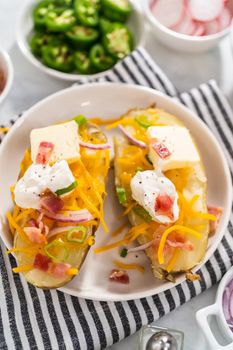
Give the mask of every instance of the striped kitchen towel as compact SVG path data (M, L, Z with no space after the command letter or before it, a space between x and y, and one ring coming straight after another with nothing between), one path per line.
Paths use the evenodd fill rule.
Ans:
M150 323L184 303L216 283L229 268L232 264L233 248L233 218L232 216L228 228L222 241L212 257L200 270L201 280L192 283L184 282L168 291L146 298L122 302L103 302L80 299L55 290L40 290L26 283L20 275L12 273L11 268L17 265L14 258L5 254L5 247L1 244L0 255L0 301L0 349L32 349L96 350L103 349L137 331L144 325ZM188 92L179 94L177 90L144 50L140 48L114 67L105 77L94 81L111 81L144 85L161 91L179 100L194 111L210 128L217 138L228 159L231 172L233 175L233 116L230 106L214 80Z

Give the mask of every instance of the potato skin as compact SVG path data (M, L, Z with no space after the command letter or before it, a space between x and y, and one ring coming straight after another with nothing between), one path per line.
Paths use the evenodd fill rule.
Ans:
M24 277L26 278L27 282L39 288L46 289L52 289L59 288L63 286L73 279L76 276L67 276L63 279L55 277L37 269L33 269L28 272L23 272ZM80 270L90 249L90 245L80 250L80 254L74 253L70 253L67 263L69 263L74 266ZM94 124L88 122L84 125L89 135L93 135L102 142L107 142L107 138L100 128ZM21 252L15 254L17 259L18 265L33 265L34 259L34 255L29 255ZM24 242L20 238L20 237L16 231L14 239L14 248L22 248L26 246ZM90 226L87 232L88 236L94 235L98 228L98 224L97 226ZM105 174L97 174L100 181L105 181ZM24 221L20 224L24 227ZM102 160L104 163L104 158Z
M156 278L173 280L173 275L182 272L188 271L194 267L204 258L208 243L209 227L208 221L200 218L187 218L183 225L200 225L202 228L198 230L202 235L201 240L198 240L189 234L186 235L187 239L192 243L194 247L193 251L180 250L180 252L172 271L168 274L165 268L169 260L170 259L165 260L165 264L161 265L158 263L157 254L154 247L152 246L146 250L146 254L150 260L153 273ZM194 205L195 211L207 212L206 197L207 185L204 167L202 161L194 167L190 168L171 170L166 172L165 175L175 184L176 188L179 187L178 180L183 177L185 171L185 186L181 189L187 199L191 199L194 195L198 194L199 198ZM120 186L120 170L116 159L121 156L124 150L129 144L128 140L124 137L115 137L114 141L115 151L115 182L116 186ZM180 120L174 116L164 112L158 117L160 118L159 122L169 125L175 125L184 126ZM133 226L138 225L144 221L131 210L128 215L130 222ZM131 110L124 117L135 116L139 113L145 116L151 114L151 109L140 110ZM145 235L139 235L138 241L141 246L151 240ZM160 225L161 230L164 225ZM164 227L163 231L168 227Z

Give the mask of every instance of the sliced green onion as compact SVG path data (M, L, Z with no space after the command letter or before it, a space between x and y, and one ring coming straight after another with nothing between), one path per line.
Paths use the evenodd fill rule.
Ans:
M152 165L153 164L149 156L149 154L145 154L147 155L145 157L148 162Z
M151 123L149 120L148 116L142 115L140 115L136 117L135 120L140 126L147 129L148 128L153 125Z
M67 241L82 244L84 242L87 236L87 228L83 226L77 226L77 227L68 231L66 235ZM74 233L81 232L82 234L82 236L80 238L74 237L73 236Z
M127 248L123 248L120 253L121 258L122 257L126 257L128 254L128 249Z
M150 223L152 221L152 217L151 216L144 208L140 206L137 206L133 208L134 213L139 216L147 222Z
M78 186L78 182L76 181L74 181L71 185L65 188L57 190L55 193L59 196L60 196L71 191L77 187Z
M121 203L119 204L125 204L127 200L126 193L125 189L122 187L117 187L116 190L119 202Z
M52 243L47 244L44 248L46 255L50 257L51 259L64 262L68 259L69 253L67 247L65 247L61 242L55 241L50 242ZM63 250L63 256L61 258L58 256L53 255L49 250L52 248L57 247L60 246Z
M76 123L80 126L84 125L87 121L86 117L83 115L79 115L74 118L74 119Z

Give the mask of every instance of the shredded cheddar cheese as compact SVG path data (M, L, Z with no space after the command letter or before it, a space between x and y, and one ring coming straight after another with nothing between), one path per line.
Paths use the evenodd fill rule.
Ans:
M188 227L187 227L180 225L174 225L165 230L160 241L158 251L158 258L159 264L164 264L164 256L163 251L165 246L166 240L169 234L174 231L179 231L190 234L194 236L198 239L202 238L201 237L201 234L198 232Z
M105 119L97 118L90 118L89 121L97 125L107 125L115 123L119 121L119 118L111 119L103 120Z
M126 264L116 260L115 259L114 264L115 266L121 269L130 270L137 270L142 273L144 273L145 269L144 267L138 264Z
M8 132L10 128L8 127L1 127L0 129L0 133L4 133Z
M179 251L180 251L177 247L174 251L173 255L168 264L166 268L167 272L171 272L173 269L175 265L179 255Z
M11 270L15 273L27 272L33 269L33 265L25 265L17 267L16 267Z
M105 251L110 250L114 248L119 247L122 245L127 244L129 241L130 240L126 238L124 239L123 239L119 241L117 241L113 243L100 247L94 249L94 253L100 253Z
M112 236L114 237L120 234L128 225L128 223L125 223L123 224L111 233L111 237Z
M28 243L29 242L30 242L27 236L23 230L16 222L9 211L8 213L7 211L6 216L7 217L11 230L11 231L13 235L15 234L14 230L18 233L23 241Z
M79 270L76 268L69 268L66 272L67 275L73 276L78 274Z

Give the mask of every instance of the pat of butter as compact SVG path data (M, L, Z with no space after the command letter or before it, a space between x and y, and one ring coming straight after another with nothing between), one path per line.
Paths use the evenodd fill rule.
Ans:
M175 126L153 126L148 128L147 133L148 138L151 139L151 144L149 150L149 156L152 162L155 169L159 167L163 171L180 168L188 167L192 166L200 161L200 157L198 151L192 138L189 132L185 127ZM155 143L161 143L167 147L171 154L167 159L161 159L151 145Z
M40 143L44 141L54 143L54 149L50 158L50 162L55 162L59 160L67 160L76 158L80 157L79 149L79 145L78 124L74 121L70 121L65 123L32 130L30 135L31 149L31 157L33 162L35 163L39 148Z

